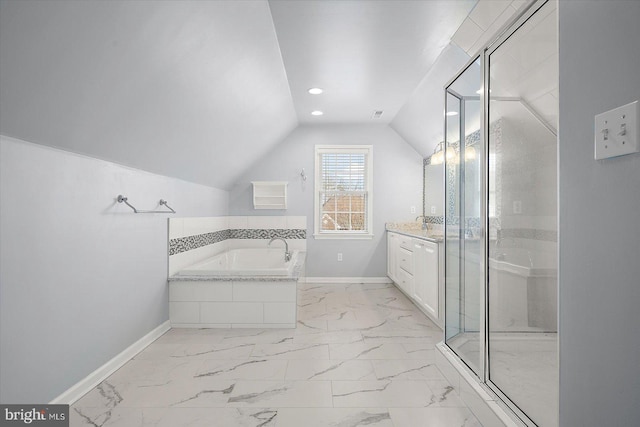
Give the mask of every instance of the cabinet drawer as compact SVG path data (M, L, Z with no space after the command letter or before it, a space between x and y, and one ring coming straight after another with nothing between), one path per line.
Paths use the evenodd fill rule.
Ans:
M398 254L398 264L401 269L403 269L409 273L413 274L413 253L401 247Z
M402 235L398 235L399 241L399 245L400 247L405 249L408 251L412 251L413 249L412 240L410 237Z
M399 287L403 290L409 295L413 295L414 283L413 275L399 267L397 277L397 283Z

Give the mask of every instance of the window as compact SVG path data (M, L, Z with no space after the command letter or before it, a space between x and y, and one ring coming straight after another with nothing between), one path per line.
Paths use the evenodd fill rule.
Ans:
M315 149L315 230L314 234L315 238L372 238L372 146L354 145L317 145Z

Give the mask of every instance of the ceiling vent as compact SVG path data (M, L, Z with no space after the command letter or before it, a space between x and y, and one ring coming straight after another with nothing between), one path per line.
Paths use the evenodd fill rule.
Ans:
M375 110L373 113L371 118L373 119L377 119L381 118L382 114L383 114L383 110Z

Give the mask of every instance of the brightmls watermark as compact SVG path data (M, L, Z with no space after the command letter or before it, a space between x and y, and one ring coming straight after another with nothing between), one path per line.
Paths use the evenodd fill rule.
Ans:
M26 426L24 425L43 427L69 427L69 405L28 405L10 404L8 405L0 404L0 427L8 426Z

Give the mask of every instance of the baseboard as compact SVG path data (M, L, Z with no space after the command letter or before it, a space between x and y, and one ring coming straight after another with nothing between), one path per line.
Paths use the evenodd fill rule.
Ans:
M299 283L336 284L389 284L393 282L387 277L303 277L298 280Z
M134 357L171 328L170 321L167 320L134 343L103 365L51 401L50 404L73 404L83 396L99 384L114 372Z

